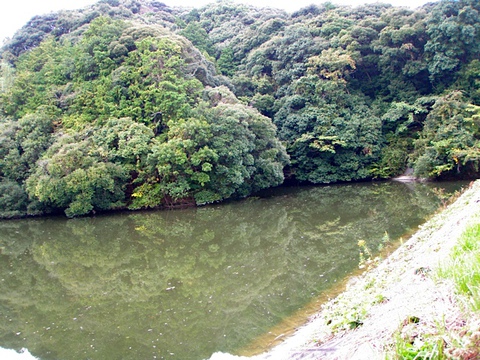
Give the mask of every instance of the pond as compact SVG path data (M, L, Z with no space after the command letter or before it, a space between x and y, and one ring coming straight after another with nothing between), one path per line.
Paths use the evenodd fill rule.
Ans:
M302 311L308 304L334 289L335 285L359 267L359 240L365 240L370 250L377 252L387 238L393 241L410 233L437 210L445 193L458 190L463 183L408 184L392 182L381 182L315 187L278 188L246 200L186 210L118 213L70 220L60 217L0 221L0 317L0 347L19 352L26 348L37 359L168 359L195 360L208 359L215 351L243 354L260 338L287 318Z

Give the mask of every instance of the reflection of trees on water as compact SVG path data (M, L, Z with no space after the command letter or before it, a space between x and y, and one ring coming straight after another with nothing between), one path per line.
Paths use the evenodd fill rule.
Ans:
M2 248L0 275L3 290L0 296L0 310L5 319L0 326L0 346L18 349L25 347L41 359L116 358L132 359L167 356L180 359L208 357L214 350L233 351L269 329L284 317L300 308L314 296L357 266L358 260L357 240L365 238L371 248L376 248L386 231L393 237L399 236L424 220L438 205L427 185L419 184L412 190L402 184L381 183L278 190L280 195L203 208L168 212L151 212L69 220L58 218L2 222L0 233Z

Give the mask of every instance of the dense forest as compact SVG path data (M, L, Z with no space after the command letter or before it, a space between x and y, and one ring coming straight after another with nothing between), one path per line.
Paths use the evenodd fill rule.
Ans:
M157 208L210 203L245 196L287 181L313 184L391 178L411 167L417 177L434 179L478 176L480 159L480 8L479 0L440 1L412 10L379 3L354 8L327 3L309 6L293 13L220 1L196 9L167 6L155 0L101 0L97 4L80 10L58 12L33 18L0 49L0 214L3 218L63 212L69 217L90 214L103 210Z

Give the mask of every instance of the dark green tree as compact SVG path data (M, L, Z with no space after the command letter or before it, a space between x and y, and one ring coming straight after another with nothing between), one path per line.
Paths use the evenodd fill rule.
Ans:
M480 160L480 107L469 104L463 100L462 92L455 91L438 98L432 108L425 121L425 125L418 139L414 141L415 150L411 157L416 175L421 177L430 178L465 173L471 175L478 172Z
M74 136L65 135L57 137L56 141L47 151L38 163L36 170L26 181L27 192L31 198L37 199L46 206L64 210L66 215L70 217L89 214L93 211L112 209L124 206L124 197L125 183L128 177L125 169L121 166L108 161L101 149L97 149L93 142L87 135L92 130L88 128L85 133Z
M193 22L189 22L187 26L178 33L184 36L191 41L194 46L200 50L205 52L213 56L213 50L207 33L205 29L196 21L191 21Z
M426 34L430 37L425 46L425 54L427 58L430 77L435 83L444 87L449 86L456 77L457 72L463 64L469 63L473 59L478 58L478 54L480 50L480 5L477 1L471 0L449 1L443 1L439 2L433 9L427 22Z
M234 75L236 71L236 66L237 68L234 58L234 54L232 48L228 47L221 51L221 54L217 62L218 66L219 69L222 74L228 76L232 76Z

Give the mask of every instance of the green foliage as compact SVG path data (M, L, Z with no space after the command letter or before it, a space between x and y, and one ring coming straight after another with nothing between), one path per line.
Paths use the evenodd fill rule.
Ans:
M405 138L401 138L387 137L386 139L387 145L383 146L381 152L380 159L371 169L371 173L374 177L383 178L389 178L400 175L406 171L408 165L409 153L413 147L411 139Z
M395 345L395 359L416 360L440 360L447 359L443 351L444 344L442 339L433 337L424 339L417 339L414 341L408 339L404 339L398 336Z
M232 49L228 47L228 48L223 49L219 58L217 62L219 69L221 73L227 76L232 76L234 75L236 70L236 66L234 58L234 54Z
M470 100L471 104L480 105L480 60L475 59L465 66L459 74L459 77L455 86L457 88L463 89L465 97Z
M467 228L462 234L460 240L453 250L449 260L441 266L438 272L439 277L453 280L457 290L461 295L466 296L469 307L476 312L480 311L480 233L480 224L476 223Z
M44 152L52 144L53 123L49 115L40 110L39 112L26 115L18 121L6 121L0 122L0 177L9 179L20 183L26 179L30 174L36 162Z
M19 121L4 122L2 175L23 184L25 180L30 198L44 209L63 209L68 216L84 215L96 211L128 206L134 208L167 206L182 202L203 204L235 196L244 196L263 188L277 185L283 181L282 170L289 158L278 141L272 122L254 110L239 104L234 95L225 88L221 91L230 101L223 106L222 113L232 108L225 120L221 111L209 111L220 103L204 103L198 107L203 86L189 71L199 69L192 66L195 54L181 38L163 36L152 27L136 31L123 22L100 16L92 22L80 41L75 44L48 39L33 51L23 54L17 62L18 75L13 79L13 85L2 94L4 114L14 117L42 108L44 113L58 119L55 143L51 146L52 121L47 118L45 124L29 132L37 142L23 144L21 128L34 115L26 115ZM64 136L60 128L72 132ZM224 137L221 145L218 140Z
M251 193L269 187L278 185L283 182L283 168L289 161L284 147L276 137L276 129L269 119L261 115L257 111L238 102L226 88L212 89L208 94L213 109L205 109L205 116L212 125L212 147L219 153L219 160L213 176L216 180L214 184L216 189L222 198L227 198L229 193L237 192L237 196L246 196Z
M289 151L292 157L292 163L296 178L303 181L309 181L315 183L326 183L340 181L347 181L366 178L370 176L369 168L377 158L382 138L381 131L381 121L369 108L362 97L349 94L345 88L345 84L342 80L334 77L328 81L315 75L309 75L300 79L294 84L297 94L289 97L285 97L283 106L276 114L275 122L279 128L279 136L287 141Z
M463 95L459 92L453 92L437 99L426 119L424 127L418 139L414 141L415 150L411 157L416 175L423 177L434 177L451 173L459 173L463 171L477 172L480 158L479 143L479 119L480 109L463 101Z
M90 48L102 48L93 50L94 55L90 60L79 58L79 65L91 62L92 66L80 69L82 82L79 83L79 90L73 99L68 111L74 122L68 125L75 127L78 120L74 119L80 114L80 122L104 119L111 117L130 117L134 120L149 123L153 115L158 112L162 112L165 120L186 115L201 85L196 79L187 79L184 73L184 59L182 55L182 46L178 42L165 38L154 38L149 36L135 41L126 33L122 36L122 30L126 26L121 23L102 22L98 20L97 26L102 28L95 33L107 34L101 41L97 41L96 36L84 38L84 43L80 46L82 54L91 52Z
M0 94L1 94L9 90L9 89L13 84L15 71L13 67L7 62L3 60L0 64Z
M181 45L167 38L160 39L146 38L136 43L137 50L130 53L120 74L120 83L111 90L120 95L113 100L119 103L118 115L123 116L132 116L135 120L145 119L157 112L162 112L164 121L188 116L191 108L195 101L202 84L196 79L186 78L184 71L184 62Z
M269 116L267 117L273 116L273 108L275 103L275 99L273 95L267 94L262 95L264 94L257 93L252 99L252 103L251 105L257 109L262 115Z
M24 189L17 183L13 181L3 178L0 182L0 218L10 218L23 216L27 213L28 199L27 195Z
M178 33L183 36L184 36L192 42L194 46L200 50L212 55L212 51L210 41L207 33L205 29L201 27L199 23L194 21L195 22L189 22L185 28Z
M166 119L178 116L184 116L189 110L201 86L197 79L187 78L183 45L177 41L165 38L154 38L149 36L154 30L142 35L136 42L132 37L126 23L101 17L93 21L79 43L73 45L68 42L60 43L51 38L45 41L37 48L21 56L17 63L18 74L9 90L2 94L2 109L5 115L20 117L43 105L53 107L65 115L65 125L77 129L88 123L113 117L130 117L137 121L149 122L153 113L162 112Z
M202 190L210 180L210 173L218 158L216 152L209 148L208 143L212 136L210 132L209 124L205 121L193 119L186 121L169 122L169 128L165 142L155 144L148 156L148 162L154 170L155 179L148 181L137 189L133 195L135 199L131 207L134 208L164 205L191 197L197 192ZM217 199L208 199L210 202Z
M425 326L418 326L420 319L412 316L405 320L395 340L395 353L393 358L410 359L444 359L470 357L478 357L479 345L475 327L468 324L456 329L451 329L443 322L439 322L436 327L426 332ZM464 308L468 315L476 315L480 309L479 297L480 293L480 278L479 274L480 268L480 226L479 222L474 222L463 232L448 258L442 262L435 272L437 280L448 280L452 281L462 302L468 306ZM437 190L436 194L442 192Z
M72 215L123 205L135 208L194 203L201 204L249 194L282 183L285 164L290 179L318 183L392 177L401 173L410 165L419 177L478 176L480 83L478 3L469 0L443 1L415 10L376 4L353 8L328 4L307 7L291 15L282 11L224 2L214 3L195 10L172 8L157 2L122 0L102 2L81 11L67 11L33 18L1 51L0 86L1 146L0 177L9 187L13 181L23 190L27 179L34 184L33 174L42 175L39 158L52 159L54 154L45 155L55 138L58 145L63 133L80 141L78 171L105 166L116 185L98 185L116 194L104 204L96 204L91 191L81 201L78 189L58 200L51 194L40 199L30 185L28 207L35 211L50 208L68 209L73 202Z
M452 78L455 78L456 72L462 63L467 63L476 58L478 58L480 34L480 6L478 2L466 0L452 2L450 1L441 1L433 9L427 23L426 33L430 37L425 46L425 52L429 63L428 67L431 79L438 83L442 83L449 86Z
M37 47L31 51L20 56L16 64L16 75L7 90L0 94L0 109L5 115L19 118L28 113L35 112L40 106L46 106L51 109L56 107L58 97L72 70L71 65L66 59L71 56L71 48L68 43L63 46L58 43L52 38L48 38Z
M154 136L153 131L144 125L133 121L129 118L124 118L120 119L109 119L103 126L93 129L92 140L99 152L109 161L116 163L121 163L123 167L130 171L134 170L139 171L143 166L150 151Z
M124 189L127 176L126 170L120 166L108 161L96 148L90 138L81 133L76 136L63 135L58 137L39 162L36 171L27 179L26 184L27 191L30 197L38 199L41 203L54 208L65 209L65 214L70 217L88 214L93 211L110 209L122 206L124 199Z
M287 164L288 158L284 148L275 137L275 129L270 120L252 109L240 104L227 88L210 89L206 94L210 103L203 103L197 110L197 118L169 122L165 142L156 144L152 149L147 161L153 169L154 177L135 190L133 208L157 206L180 200L187 201L194 201L198 204L209 203L233 197L243 197L261 189L277 185L283 182L283 166Z
M118 40L123 31L127 26L123 21L114 21L105 17L100 17L90 22L88 29L83 35L81 42L81 48L85 54L84 63L77 65L90 66L88 70L84 68L85 80L90 80L102 75L109 74L115 65L114 58L125 54L126 53L115 49L121 44L116 44L114 41Z
M381 150L380 159L371 170L374 177L388 178L402 174L408 168L409 156L413 149L413 138L418 128L422 127L428 110L419 101L412 105L404 102L392 102L389 107L382 117L382 131L385 136L385 143Z

